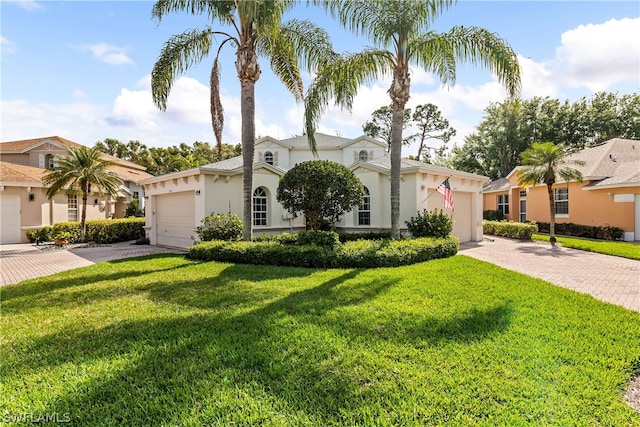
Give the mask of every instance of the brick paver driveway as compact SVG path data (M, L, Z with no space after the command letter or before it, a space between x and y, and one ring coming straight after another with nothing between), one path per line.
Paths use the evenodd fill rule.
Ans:
M640 261L576 250L559 246L552 247L548 242L528 241L520 241L491 236L481 242L469 242L461 244L459 253L492 263L507 269L519 272L547 281L556 285L590 295L600 300L622 306L631 310L640 311Z

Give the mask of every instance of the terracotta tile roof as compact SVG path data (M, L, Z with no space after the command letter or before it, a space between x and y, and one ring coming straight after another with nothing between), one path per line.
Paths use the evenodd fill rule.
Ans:
M119 165L115 165L108 168L117 174L121 179L138 183L142 180L153 177L153 175L147 173L137 168L131 168Z
M46 169L43 169L30 166L21 165L0 161L0 182L5 183L21 183L42 184L42 176L46 173Z
M0 143L0 151L22 152L26 151L30 148L48 142L56 143L63 146L72 147L82 147L82 145L66 139L62 138L58 136L51 136L49 137L37 138L33 139L13 141L3 142Z

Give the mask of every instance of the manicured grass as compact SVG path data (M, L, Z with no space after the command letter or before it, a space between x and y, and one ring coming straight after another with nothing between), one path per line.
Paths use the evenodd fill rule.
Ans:
M158 426L243 425L451 425L511 426L528 425L585 426L600 425L639 426L640 416L621 400L627 380L640 369L640 314L460 255L400 268L322 270L196 262L172 254L105 263L2 288L1 404L4 420L12 414L68 414L74 425L101 426L139 425Z
M640 260L640 245L631 243L615 241L606 241L572 237L566 237L556 236L558 242L565 247L577 249L609 255L627 258L631 259ZM549 242L549 235L535 233L532 237L533 240L545 241Z

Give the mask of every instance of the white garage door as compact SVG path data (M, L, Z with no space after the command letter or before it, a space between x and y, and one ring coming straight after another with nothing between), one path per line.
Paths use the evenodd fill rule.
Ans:
M20 205L20 198L16 196L5 196L0 198L0 244L21 243L21 228Z
M195 242L191 237L195 235L194 229L195 225L195 196L193 191L187 191L156 196L156 241L158 245L187 248Z
M453 197L455 208L454 218L453 233L461 242L471 241L472 237L473 216L472 209L472 193L466 193L454 192Z

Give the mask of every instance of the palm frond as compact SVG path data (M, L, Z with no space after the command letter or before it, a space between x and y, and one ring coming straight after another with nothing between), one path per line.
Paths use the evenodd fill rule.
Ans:
M426 69L434 72L447 84L455 84L455 75L450 72L451 67L455 68L455 61L461 61L480 65L491 71L506 88L511 97L515 96L519 93L521 86L521 80L520 69L516 54L505 40L483 28L457 26L444 33L437 34L432 32L412 40L411 55L415 61Z
M165 15L176 12L186 12L196 16L206 12L212 21L217 21L223 24L230 24L230 20L235 9L235 2L231 1L216 1L194 0L157 0L152 9L152 18L160 22Z
M213 131L216 139L219 155L222 147L222 135L224 124L224 111L220 97L220 86L219 79L220 77L218 56L215 57L210 76L210 108Z
M329 63L324 64L319 70L316 77L308 89L305 98L305 131L309 139L310 146L314 152L316 148L314 135L319 119L329 103L330 99L334 99L336 105L350 110L355 96L359 87L364 84L371 82L380 75L392 72L394 61L393 55L389 51L373 49L368 49L359 53L341 56Z
M154 65L151 75L152 96L154 104L161 110L166 110L167 99L172 86L177 76L183 73L192 65L199 62L208 55L212 44L212 40L213 33L209 26L203 30L194 29L181 34L172 36L164 45L158 58Z

